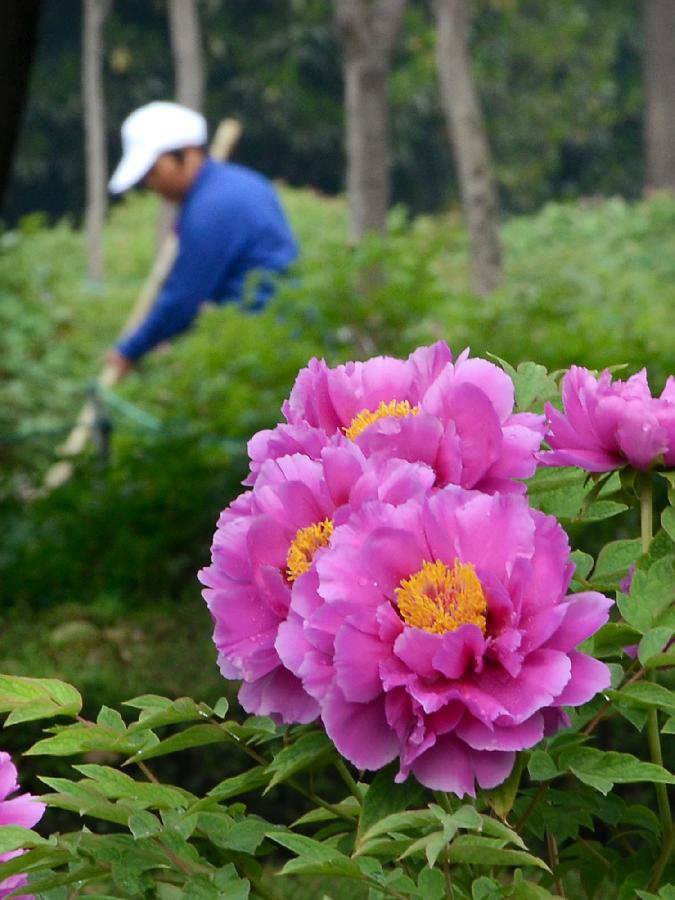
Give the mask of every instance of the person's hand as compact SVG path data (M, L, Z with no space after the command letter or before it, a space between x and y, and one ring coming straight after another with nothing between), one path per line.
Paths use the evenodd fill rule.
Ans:
M120 381L134 368L134 362L123 355L115 347L106 354L106 365L112 369L114 374L113 378L114 384Z

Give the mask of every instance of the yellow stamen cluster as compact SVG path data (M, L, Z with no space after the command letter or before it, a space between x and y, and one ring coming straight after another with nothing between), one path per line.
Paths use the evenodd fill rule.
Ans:
M321 522L299 529L290 546L287 557L287 565L286 576L289 582L293 582L311 567L314 554L320 548L328 545L333 529L333 522L327 518Z
M456 630L462 625L469 623L476 624L485 634L487 605L483 590L472 563L462 563L456 559L452 569L441 561L432 562L424 561L421 569L406 580L402 580L395 592L398 610L402 618L408 625L436 634L440 634Z
M388 403L381 402L375 411L364 409L355 416L349 426L344 429L345 435L352 441L362 433L367 426L382 418L389 417L403 418L409 415L416 415L419 411L419 407L410 405L409 401L401 401L393 400Z

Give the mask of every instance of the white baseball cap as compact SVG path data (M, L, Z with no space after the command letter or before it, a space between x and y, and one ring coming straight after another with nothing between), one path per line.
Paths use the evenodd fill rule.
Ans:
M141 107L130 114L123 123L121 130L123 155L109 182L109 188L112 193L125 192L144 177L162 153L191 146L203 146L207 140L207 126L205 118L199 113L177 103L156 101Z

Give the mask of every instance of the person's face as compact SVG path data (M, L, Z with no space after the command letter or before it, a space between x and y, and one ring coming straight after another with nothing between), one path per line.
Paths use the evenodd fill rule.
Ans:
M143 185L170 202L179 202L185 194L189 186L187 168L184 161L169 153L162 153L143 179Z

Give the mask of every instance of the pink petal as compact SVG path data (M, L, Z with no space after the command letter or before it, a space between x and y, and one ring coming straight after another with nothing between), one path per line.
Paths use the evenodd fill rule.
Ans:
M352 762L357 768L378 769L390 762L398 755L398 743L396 737L387 724L382 697L368 703L350 703L345 700L338 687L334 686L323 701L321 712L326 731L340 753Z
M569 682L556 699L555 705L562 706L578 706L590 700L598 693L610 687L610 676L608 668L604 663L576 651L572 651L568 654L572 667Z
M243 708L249 713L268 716L285 723L307 723L317 718L319 707L315 700L306 693L300 681L285 669L279 667L268 675L251 683L243 683L239 693L239 700Z
M416 759L412 767L415 777L424 785L434 790L448 791L460 797L464 795L475 796L474 777L468 748L451 734L439 736L434 746L429 749Z

